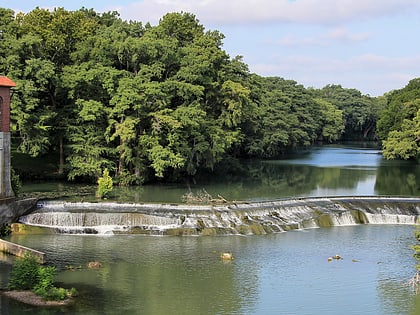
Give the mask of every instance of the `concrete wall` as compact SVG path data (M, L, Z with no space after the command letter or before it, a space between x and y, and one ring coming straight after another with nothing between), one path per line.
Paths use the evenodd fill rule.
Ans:
M1 182L0 191L0 195L3 197L13 197L14 195L11 184L11 143L10 132L0 132L0 178Z
M20 245L13 243L0 239L0 251L17 256L18 257L23 257L26 255L24 254L29 254L33 256L38 257L40 261L40 263L44 263L45 261L45 253L36 250Z
M4 198L0 200L0 225L5 224L10 224L14 222L21 216L34 207L35 207L37 200L36 198L31 198L20 200L15 200L15 198Z

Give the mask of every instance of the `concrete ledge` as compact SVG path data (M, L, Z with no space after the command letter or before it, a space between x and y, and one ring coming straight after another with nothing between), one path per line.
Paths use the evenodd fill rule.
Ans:
M36 250L20 245L0 239L0 251L17 256L18 257L22 257L27 253L34 256L39 258L41 264L45 263L45 253Z
M0 198L0 224L10 224L17 221L18 218L35 207L37 200L36 198L32 198L22 199L17 200L14 198Z

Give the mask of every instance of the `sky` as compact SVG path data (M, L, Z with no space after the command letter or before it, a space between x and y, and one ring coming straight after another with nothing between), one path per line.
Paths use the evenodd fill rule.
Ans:
M223 48L232 58L238 55L243 56L243 60L249 67L250 72L263 76L276 76L293 80L307 87L321 88L328 84L339 84L345 88L356 88L364 94L379 96L392 90L404 87L411 79L420 77L420 0L141 0L65 0L61 1L47 0L22 0L8 1L0 0L0 7L10 8L18 12L28 13L36 7L51 9L55 7L63 7L68 10L77 10L83 7L99 12L118 11L122 19L149 22L153 25L157 25L161 17L170 12L191 12L207 30L217 30L225 35Z

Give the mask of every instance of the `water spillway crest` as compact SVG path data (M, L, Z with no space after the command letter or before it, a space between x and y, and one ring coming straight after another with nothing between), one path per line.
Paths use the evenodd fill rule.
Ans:
M298 229L361 224L416 224L420 217L420 198L353 197L335 197L333 198L313 198L289 199L261 202L237 203L218 205L158 204L102 203L47 201L39 202L36 210L20 218L20 222L29 225L45 227L59 233L96 234L137 234L160 235L203 235L240 234L244 235L278 233Z

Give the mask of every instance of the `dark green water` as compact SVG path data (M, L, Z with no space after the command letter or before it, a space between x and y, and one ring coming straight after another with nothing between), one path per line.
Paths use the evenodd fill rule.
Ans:
M228 200L248 200L269 199L293 196L300 196L387 195L420 196L420 165L409 161L385 161L378 150L369 148L325 146L280 160L262 161L245 161L241 166L241 172L236 175L214 175L175 185L150 185L126 188L115 187L113 193L112 200L121 201L144 202L182 202L182 196L189 192L195 193L204 190L214 197L221 196ZM24 185L24 191L67 191L81 186L49 183L37 183ZM73 199L86 201L94 199L94 193L95 187L90 187L91 196L79 196Z
M74 305L60 310L34 308L3 298L1 305L2 314L181 314L189 315L196 314L336 314L339 308L341 314L420 314L420 297L403 284L413 275L415 263L409 246L413 241L413 226L390 226L362 225L297 231L263 236L173 237L64 235L16 236L11 240L45 251L50 262L59 267L61 271L58 278L62 286L76 287L81 294ZM65 265L84 266L89 260L99 260L104 264L102 269L69 271L65 269ZM219 256L222 251L231 251L235 257L234 261L222 262ZM327 258L339 253L344 260L328 262Z

